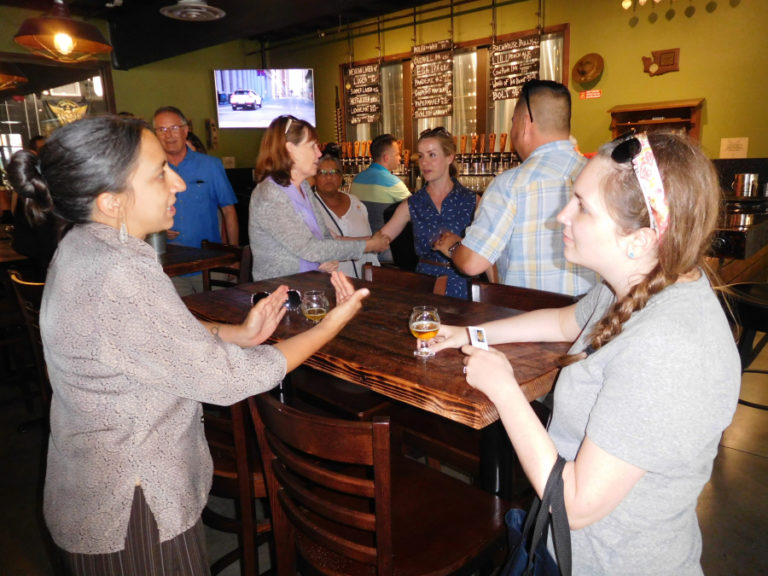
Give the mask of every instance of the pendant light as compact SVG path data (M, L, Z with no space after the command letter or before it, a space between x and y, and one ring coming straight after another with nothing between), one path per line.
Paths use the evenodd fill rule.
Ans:
M23 84L28 82L28 79L26 78L18 67L11 63L5 62L0 62L0 91L3 91L13 89Z
M40 17L25 20L14 38L15 42L32 52L59 62L70 63L93 59L99 54L112 52L112 47L104 38L99 29L92 25L84 22L72 19L66 6L62 0L54 0L51 10Z

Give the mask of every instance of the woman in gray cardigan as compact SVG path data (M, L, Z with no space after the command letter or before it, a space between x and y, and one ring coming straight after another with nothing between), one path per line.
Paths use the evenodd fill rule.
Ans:
M12 184L37 215L53 214L69 225L49 267L39 318L48 372L53 390L44 502L45 522L72 576L162 574L209 575L201 517L212 479L212 463L203 428L201 402L228 405L276 386L286 374L333 338L356 312L368 290L353 291L348 281L338 272L332 276L339 304L315 327L273 346L263 345L282 317L288 287L282 286L256 305L240 326L197 321L182 302L145 236L172 227L176 194L185 191L184 181L170 168L159 141L141 120L113 116L90 117L55 130L38 157L25 151L15 154L8 168Z
M378 233L369 238L333 239L324 224L321 208L313 197L307 179L315 175L320 154L315 127L308 123L292 116L280 116L271 123L262 141L256 168L258 183L251 197L249 212L249 236L253 257L252 279L257 280L315 270L330 272L337 268L339 260L359 260L364 252L381 252L388 247L389 239Z

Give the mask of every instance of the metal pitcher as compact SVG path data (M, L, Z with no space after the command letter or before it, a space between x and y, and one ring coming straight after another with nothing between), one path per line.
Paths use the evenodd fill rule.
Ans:
M758 173L738 173L734 175L734 179L732 185L732 191L735 196L740 197L756 197L758 194Z

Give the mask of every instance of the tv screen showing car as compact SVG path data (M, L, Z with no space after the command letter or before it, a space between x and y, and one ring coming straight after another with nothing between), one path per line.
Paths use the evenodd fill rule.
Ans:
M214 71L218 121L219 128L267 128L275 117L288 114L316 125L314 80L313 69L223 69Z

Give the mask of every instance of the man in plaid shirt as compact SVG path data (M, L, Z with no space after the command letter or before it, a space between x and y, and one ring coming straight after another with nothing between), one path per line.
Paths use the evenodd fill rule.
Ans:
M565 260L561 226L556 220L556 216L569 200L573 183L586 162L569 140L571 103L570 93L564 85L552 81L532 80L524 85L513 114L510 142L524 163L496 177L484 194L472 225L467 228L463 240L455 235L445 235L436 245L463 273L475 276L496 263L500 283L574 295L584 294L596 281L596 275L592 271L572 265Z

